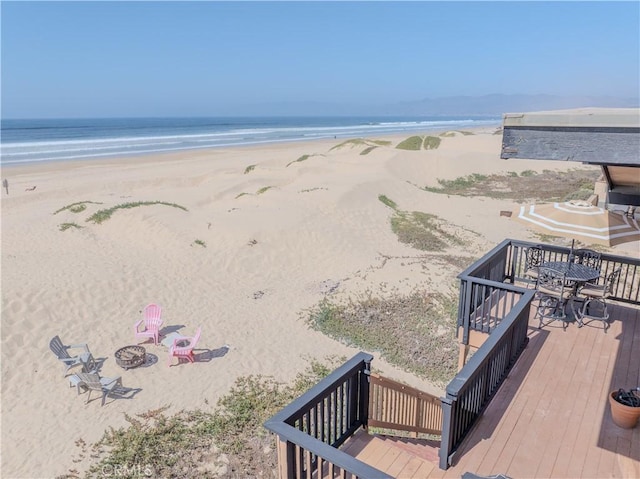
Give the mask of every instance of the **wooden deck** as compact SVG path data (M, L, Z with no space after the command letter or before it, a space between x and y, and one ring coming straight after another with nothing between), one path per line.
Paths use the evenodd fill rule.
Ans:
M621 387L629 389L640 385L640 307L623 304L611 304L612 322L608 332L604 334L601 322L593 322L579 329L573 322L563 331L560 322L537 329L538 321L530 321L529 344L507 379L455 456L454 465L444 472L437 467L437 446L426 443L421 446L400 447L395 442L363 433L355 436L343 446L343 450L369 464L398 478L460 478L466 471L483 476L502 474L515 478L640 478L640 425L631 430L621 429L612 422L608 402L608 393Z

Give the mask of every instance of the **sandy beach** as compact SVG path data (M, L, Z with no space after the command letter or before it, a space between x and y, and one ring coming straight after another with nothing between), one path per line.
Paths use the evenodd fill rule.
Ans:
M567 169L584 166L552 161L500 160L501 136L489 128L443 138L437 150L405 151L394 147L408 135L385 137L393 143L362 155L362 146L349 145L334 149L340 140L197 151L124 159L5 167L1 175L9 180L9 195L2 189L2 478L50 478L67 472L77 455L76 439L94 443L108 426L125 426L125 416L169 405L171 410L195 408L212 409L239 376L262 374L287 382L304 370L309 360L335 356L350 357L358 351L309 328L304 313L327 294L343 297L366 290L379 291L381 287L451 292L458 270L412 261L423 253L399 241L388 224L392 212L377 199L381 194L393 199L402 209L437 214L468 240L467 247L452 246L445 253L479 257L505 238L535 239L530 229L498 213L516 208L515 202L482 197L449 196L425 191L419 187L466 175ZM115 363L114 351L135 341L132 327L150 301L163 306L164 326L174 326L187 336L202 328L196 363L168 366L167 348L146 343L146 351L157 358L157 363L125 371ZM87 342L95 358L103 358L102 376L121 376L124 386L140 389L132 399L108 400L104 407L71 389L60 364L49 349L49 340L57 334L65 344ZM392 366L375 354L374 366L384 374L435 394L442 393L438 387ZM182 206L153 205L117 211L101 225L84 221L98 210L137 201L164 202ZM88 201L86 210L76 213L62 207ZM65 222L82 226L60 231Z

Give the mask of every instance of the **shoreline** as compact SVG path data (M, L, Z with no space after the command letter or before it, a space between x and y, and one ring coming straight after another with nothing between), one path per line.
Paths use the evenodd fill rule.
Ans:
M83 157L71 159L33 160L17 163L0 164L0 170L7 170L14 171L22 168L29 169L37 165L42 165L45 169L55 169L55 165L73 166L79 164L108 164L123 161L131 162L148 160L153 157L159 160L165 158L170 159L176 155L212 154L219 151L227 151L239 149L253 150L257 149L262 150L273 148L280 148L296 144L322 144L326 142L340 143L347 140L361 137L353 137L346 135L332 138L290 139L271 142L197 148L186 148L173 151L144 153L129 155L118 155L99 157ZM458 129L438 128L367 136L368 139L381 140L400 141L411 136L439 135L451 131L469 131L475 134L496 130L502 126L500 122L493 126L478 126ZM46 165L52 165L47 168Z

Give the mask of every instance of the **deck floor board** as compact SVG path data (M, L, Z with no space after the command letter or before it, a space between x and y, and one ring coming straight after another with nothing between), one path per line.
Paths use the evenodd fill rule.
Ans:
M620 387L627 389L640 385L640 307L612 302L610 307L613 320L607 334L603 332L602 323L597 321L580 328L574 323L569 323L565 332L558 322L537 330L538 320L530 319L529 344L499 391L456 454L453 465L446 471L440 470L430 451L431 460L418 466L405 451L387 457L383 449L362 456L354 455L359 458L375 458L383 471L393 475L419 478L460 478L466 471L487 476L501 473L513 478L529 477L550 478L640 478L640 425L633 429L621 429L612 422L608 399L609 392ZM373 437L363 433L353 440L364 442ZM387 441L376 446L392 449L394 443Z

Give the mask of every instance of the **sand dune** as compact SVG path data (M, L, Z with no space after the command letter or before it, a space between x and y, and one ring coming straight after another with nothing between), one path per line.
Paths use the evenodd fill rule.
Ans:
M301 314L328 293L346 295L386 283L406 289L448 290L459 272L434 259L428 268L407 260L423 253L399 242L389 227L390 210L377 199L384 194L404 209L436 214L453 225L471 244L465 248L453 246L447 253L479 256L506 237L533 238L525 227L498 215L500 210L514 208L513 202L484 198L449 197L417 188L468 174L567 168L572 165L551 162L499 160L501 137L480 129L476 135L445 137L437 150L408 151L382 146L362 156L363 147L347 146L335 149L336 140L193 152L154 157L5 168L3 174L12 184L11 194L2 196L2 477L50 477L67 472L77 451L74 440L96 441L107 426L125 425L124 413L134 414L169 404L173 408L211 408L240 375L261 374L288 381L305 368L307 358L353 355L357 351L309 329ZM149 345L146 350L158 358L157 365L125 371L116 365L113 354L117 348L134 342L133 325L149 301L163 305L165 325L178 327L186 335L203 326L200 361L168 368L165 347ZM65 343L87 342L96 357L104 358L103 376L122 376L124 385L140 389L133 399L88 403L67 385L62 368L48 348L49 339L58 333ZM176 203L187 210L159 204L119 210L102 225L84 221L99 209L140 201ZM387 375L439 394L439 389L376 358L375 366ZM91 201L81 213L57 210L80 201ZM74 223L82 227L59 231L61 223ZM230 348L224 355L217 354L225 344ZM390 137L394 145L404 138Z

